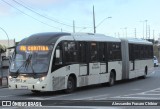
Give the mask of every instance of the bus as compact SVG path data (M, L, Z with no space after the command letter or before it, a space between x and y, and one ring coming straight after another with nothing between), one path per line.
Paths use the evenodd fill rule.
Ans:
M132 38L128 39L123 39L107 36L102 34L82 33L75 33L53 32L49 32L47 33L38 33L24 39L20 41L16 47L11 60L11 64L9 68L9 76L8 80L10 89L25 89L30 90L33 92L48 91L52 91L65 90L66 93L70 93L74 91L78 87L80 87L97 84L107 84L110 86L114 85L116 81L123 80L127 80L139 77L146 78L146 75L152 71L153 67L153 47L152 43L145 40Z

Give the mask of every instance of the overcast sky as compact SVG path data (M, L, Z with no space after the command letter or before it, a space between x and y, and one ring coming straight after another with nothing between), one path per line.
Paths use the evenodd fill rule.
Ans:
M100 33L111 36L118 37L118 33L120 37L126 37L126 32L128 37L135 37L135 33L137 38L143 38L143 24L144 26L144 35L146 38L146 24L145 20L147 20L148 34L149 38L149 26L150 28L150 37L153 38L153 29L156 40L159 36L160 30L160 13L159 15L160 7L160 0L0 0L0 27L4 29L7 33L10 39L14 39L15 38L17 42L22 39L35 33L48 32L61 32L61 28L63 32L73 32L72 24L74 19L76 28L75 27L76 32L93 32L93 26L92 9L94 4L96 20L96 25L103 21L97 28L97 33ZM7 39L5 33L0 29L0 39ZM108 17L113 17L105 20L104 19ZM136 32L135 30L136 27Z

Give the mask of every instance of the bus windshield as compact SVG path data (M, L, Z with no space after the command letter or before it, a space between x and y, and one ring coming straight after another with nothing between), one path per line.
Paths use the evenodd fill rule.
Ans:
M39 46L35 45L37 46L31 45L32 46L28 45L27 46L23 45L25 46L17 46L14 54L12 58L11 64L10 67L10 72L13 73L21 74L22 73L26 74L33 73L35 74L40 73L46 73L48 72L49 64L51 56L51 52L53 47L51 46L41 45Z

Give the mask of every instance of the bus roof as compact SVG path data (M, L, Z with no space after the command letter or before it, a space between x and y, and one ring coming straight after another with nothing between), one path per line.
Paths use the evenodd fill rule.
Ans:
M129 38L127 39L129 43L137 44L141 44L152 45L152 42L147 41L147 40L135 38Z
M122 39L117 38L109 36L104 35L102 34L86 33L73 33L57 32L48 32L44 33L40 33L34 34L20 41L18 45L47 45L54 44L60 37L63 38L59 40L68 40L72 39L70 40L83 41L91 41L108 42L121 42ZM128 43L143 44L153 45L152 44L152 43L148 41L141 39L133 38L129 38L124 40L128 40Z
M28 37L23 39L23 40L20 41L18 45L43 45L52 44L56 42L59 38L63 36L70 35L70 33L58 32L48 32L44 33L40 33L34 34Z
M120 39L114 37L108 36L101 34L87 33L74 33L70 35L74 36L74 39L78 41L93 41L108 42L120 42Z

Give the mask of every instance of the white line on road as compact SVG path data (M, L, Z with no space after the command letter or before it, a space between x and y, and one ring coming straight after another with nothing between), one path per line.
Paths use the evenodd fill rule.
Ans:
M143 95L154 95L152 96L157 95L155 96L159 95L160 95L160 94L156 94L152 93L153 94L149 93L144 93L146 94L140 94Z
M4 106L6 107L1 107L1 109L20 109L20 107L12 107L14 106L10 107Z
M155 73L155 71L154 71L150 73L149 72L148 76L154 75Z
M111 107L107 106L42 106L47 108L48 107L58 108L71 109L123 109L120 107L115 107L109 106Z
M113 98L118 98L116 97L120 98L124 96L127 97L127 96L138 95L145 95L149 92L158 92L155 90L160 90L160 88L156 88L156 89L146 91L138 93L131 94L123 95L112 97Z
M4 98L13 96L17 96L15 95L8 95L6 96L0 96L0 98Z
M34 97L28 98L26 99L37 100L43 100L56 99L57 101L57 98L66 97L66 96L75 95L73 94L69 94L65 95L59 95L51 97L45 97L47 98L42 97L44 98L40 97Z
M44 98L40 97L30 97L32 98L28 98L26 99L33 100L44 100Z
M130 89L134 91L142 90L143 89Z
M150 92L158 92L155 90L160 90L160 88L158 88L151 90L142 92L138 94L144 94Z
M125 98L134 99L132 98L136 99L149 100L160 100L159 96L158 98L152 97L128 97L122 96L124 97L113 97L116 98L120 98L127 99ZM112 96L111 98L113 98Z
M109 95L110 94L102 94L104 95L99 95L95 96L87 97L76 99L71 99L74 100L97 100L97 98L105 96L105 97Z

